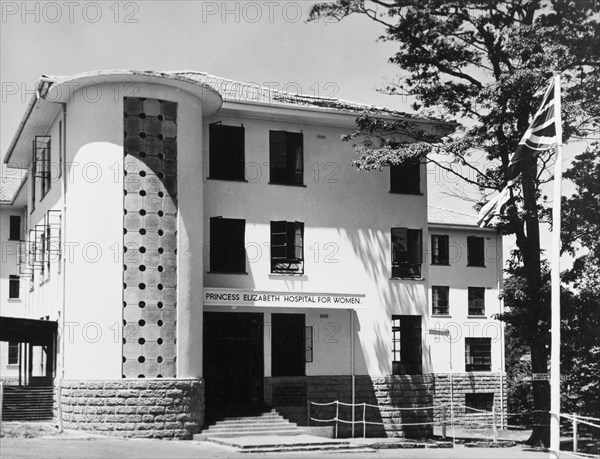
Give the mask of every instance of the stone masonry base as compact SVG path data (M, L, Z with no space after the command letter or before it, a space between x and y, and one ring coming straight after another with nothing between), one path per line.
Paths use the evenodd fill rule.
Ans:
M64 428L91 431L106 435L143 438L188 439L200 431L204 421L204 384L202 379L168 379L150 379L95 381L63 380L60 385L62 415Z
M492 412L483 413L465 408L467 394L492 394L493 404L496 411L498 426L504 418L507 409L506 390L506 375L501 373L481 372L473 372L471 373L456 373L452 375L452 398L450 387L450 374L434 374L434 405L439 406L450 403L451 397L455 404L454 415L456 419L463 421L465 426L479 427L484 424L492 424ZM433 414L437 422L442 419L442 410L437 407ZM445 415L450 418L449 410ZM503 383L501 387L501 378Z
M376 407L365 407L365 421L384 424L366 424L366 437L394 437L425 438L433 436L433 428L431 424L426 424L433 421L433 409L418 410L417 408L433 406L433 377L428 375L417 376L391 376L383 377L355 376L355 403L368 403ZM335 426L336 422L324 422L308 421L308 402L327 403L337 400L349 404L352 400L352 380L350 376L310 376L308 377L279 377L265 378L265 403L278 410L280 414L301 425L320 426ZM336 415L336 405L319 406L310 405L310 417L317 419L333 419ZM363 406L354 407L354 419L362 422L355 424L354 433L357 438L363 436ZM352 435L351 424L337 422L338 437L348 437ZM348 421L352 420L352 407L340 405L337 418ZM402 426L396 424L414 424Z

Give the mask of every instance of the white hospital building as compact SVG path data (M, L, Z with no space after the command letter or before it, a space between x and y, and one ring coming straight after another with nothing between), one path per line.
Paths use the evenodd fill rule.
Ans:
M505 408L502 326L492 316L501 311L502 238L494 229L477 229L472 216L433 206L428 206L426 164L394 166L379 172L359 172L349 164L356 155L351 143L340 141L361 114L408 121L439 139L457 125L339 100L289 94L196 72L146 72L115 70L64 76L42 76L3 160L7 165L27 172L23 181L3 180L0 339L0 373L9 387L53 387L58 413L67 427L138 437L187 438L218 418L273 408L300 425L307 425L308 403L338 401L378 405L366 415L383 426L371 425L368 435L431 435L431 425L400 426L396 424L429 422L440 414L435 410L400 410L455 402L484 409ZM314 406L310 416L326 418L332 413ZM338 416L352 418L350 408Z

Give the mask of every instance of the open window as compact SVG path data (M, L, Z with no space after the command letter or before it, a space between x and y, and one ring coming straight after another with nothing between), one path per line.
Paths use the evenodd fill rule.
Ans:
M390 165L390 192L402 194L421 194L420 185L420 161L412 161L407 161L403 164L397 165Z
M418 229L398 228L391 228L392 257L392 278L421 278L422 252L422 230Z
M246 264L245 249L245 220L241 219L233 219L218 217L210 218L210 268L211 272L227 273L245 273Z
M433 234L431 237L431 252L432 256L431 263L434 265L449 265L449 235L437 235Z
M303 274L304 270L304 253L303 249L304 229L304 223L295 221L271 221L271 273Z
M217 123L209 125L209 154L210 166L209 175L210 179L235 180L241 181L245 180L245 130L243 126L230 126Z
M467 239L467 259L468 266L481 267L485 267L484 256L484 237L470 236Z
M51 140L50 136L36 136L34 142L34 181L39 178L41 187L41 199L45 196L50 189L51 185L51 153L50 149L51 145Z
M413 315L392 315L392 358L392 375L417 375L422 374L422 339L421 316Z
M276 184L293 185L303 185L303 134L284 131L270 131L269 143L270 153L270 183Z

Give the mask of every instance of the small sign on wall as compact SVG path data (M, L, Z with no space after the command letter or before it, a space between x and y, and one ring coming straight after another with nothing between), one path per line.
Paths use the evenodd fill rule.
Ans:
M533 373L532 376L532 380L535 381L549 381L550 379L550 374L548 373Z

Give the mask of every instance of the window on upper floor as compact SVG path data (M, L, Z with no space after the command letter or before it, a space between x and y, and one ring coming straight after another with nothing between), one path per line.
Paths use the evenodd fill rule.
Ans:
M35 168L34 179L39 179L41 187L41 199L43 199L51 187L51 140L50 136L36 136L34 142L34 158Z
M420 185L420 161L408 161L400 165L390 165L390 192L404 194L421 194Z
M210 271L220 273L245 273L246 264L245 247L245 220L241 219L234 219L218 217L214 217L210 219Z
M270 131L269 136L270 158L269 162L270 166L270 183L276 184L293 185L303 185L303 134L284 131Z
M465 367L467 372L474 371L491 371L491 338L465 338Z
M421 278L422 253L422 230L418 229L398 228L391 228L391 235L392 257L392 278Z
M449 286L432 286L432 315L449 315Z
M20 277L17 275L9 275L9 299L19 299L20 297Z
M485 314L485 287L468 287L468 315L472 316L481 315Z
M241 181L245 180L245 130L243 126L231 126L215 123L209 125L209 157L210 165L209 176L211 179L232 180L237 180Z
M8 345L8 365L18 365L19 363L19 354L20 356L19 347L19 343L17 342L9 342Z
M304 260L303 242L304 236L304 223L295 221L272 221L270 226L271 228L271 272L276 273L280 273L303 274Z
M484 255L484 237L470 236L467 239L467 266L483 267L485 266Z
M21 239L21 217L19 216L11 215L9 221L9 240L17 241Z
M449 265L449 235L437 235L433 234L431 237L431 252L432 256L431 263L435 265Z
M392 375L417 375L422 374L422 339L421 316L411 315L392 315Z

